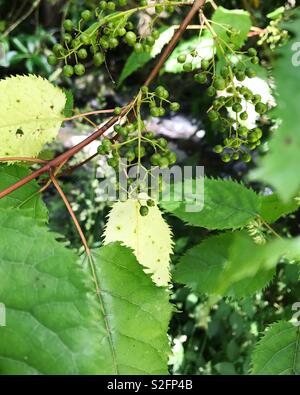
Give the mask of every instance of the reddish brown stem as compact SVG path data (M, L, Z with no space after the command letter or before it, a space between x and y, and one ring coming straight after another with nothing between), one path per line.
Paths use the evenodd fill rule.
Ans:
M50 171L50 177L53 184L64 202L69 213L74 223L79 235L81 239L87 255L90 255L90 250L88 246L87 241L82 230L73 210L72 209L71 205L62 189L61 188L52 171Z
M161 56L155 67L154 67L146 81L145 80L144 86L149 86L157 76L161 68L170 55L186 29L189 24L193 18L197 13L199 9L203 7L206 1L207 0L195 0L189 12L181 24L179 28L175 33L172 38L167 47Z

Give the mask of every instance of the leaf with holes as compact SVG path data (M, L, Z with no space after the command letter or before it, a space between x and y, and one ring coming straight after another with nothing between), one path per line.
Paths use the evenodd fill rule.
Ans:
M0 81L0 132L1 138L0 157L36 157L42 149L44 145L56 138L59 129L64 117L63 114L66 102L66 97L63 91L49 83L46 79L32 75L27 76L17 76L4 79Z
M168 225L164 220L158 206L149 207L149 213L145 216L141 216L139 211L141 205L146 205L147 198L141 199L129 199L124 202L118 202L114 204L110 212L106 226L104 236L104 243L107 244L111 242L118 241L122 242L126 246L132 248L139 262L145 268L145 272L151 274L154 282L159 286L167 286L170 280L170 257L173 245L171 235L171 231Z

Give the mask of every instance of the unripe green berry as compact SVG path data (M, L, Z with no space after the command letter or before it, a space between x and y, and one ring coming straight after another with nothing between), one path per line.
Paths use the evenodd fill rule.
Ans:
M81 17L86 21L89 21L91 19L92 15L92 14L90 10L85 10L81 13Z
M147 216L149 212L149 208L146 206L141 206L139 211L141 216Z
M81 59L86 59L88 55L88 54L85 48L81 48L77 53L77 54L80 60Z
M76 75L81 76L85 73L85 67L84 65L79 63L80 64L78 64L74 66L74 70Z
M95 54L93 58L94 65L97 67L101 66L104 62L105 61L105 57L103 53L101 52L99 52Z
M68 19L67 19L63 22L63 26L66 31L72 31L73 27L73 23L72 20Z
M74 70L72 66L70 65L65 65L63 69L63 72L66 77L70 77L74 74Z
M186 62L186 57L187 59L186 55L182 54L180 54L177 58L178 63L181 63L182 64Z
M49 55L47 59L48 63L51 65L57 65L58 61L57 57L54 55Z
M135 43L137 39L136 34L133 32L132 31L128 31L125 36L125 40L128 44L133 46Z
M226 154L222 155L222 161L225 163L229 163L231 159L230 155L229 154Z
M214 152L219 154L223 152L223 147L220 145L216 145L214 148Z

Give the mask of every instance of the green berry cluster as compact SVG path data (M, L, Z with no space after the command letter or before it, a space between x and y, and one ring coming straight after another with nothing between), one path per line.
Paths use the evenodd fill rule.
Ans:
M177 102L173 102L169 100L170 93L164 86L160 85L160 86L156 87L155 91L152 92L151 93L147 87L141 87L141 91L143 95L143 99L142 102L148 104L150 113L153 117L160 117L165 115L167 106L171 111L176 112L180 109L180 104Z
M147 216L149 213L149 208L154 207L155 205L155 204L154 200L150 199L148 199L146 203L148 205L144 205L140 204L140 207L139 212L141 216Z
M146 37L141 37L134 31L134 24L127 19L135 13L130 10L119 10L119 7L123 7L127 6L128 0L120 0L116 1L100 1L98 7L93 11L87 9L82 11L80 20L75 25L71 19L66 19L63 23L63 27L65 32L62 43L55 44L48 58L48 63L55 66L60 61L64 61L65 65L63 69L64 76L71 77L74 75L81 76L85 73L85 67L84 62L93 60L94 66L98 67L102 65L105 61L107 51L117 48L121 43L125 43L132 47L137 52L150 52L156 40L159 38L160 34L158 30L152 28L151 32ZM140 1L140 6L146 6L148 2ZM138 11L140 7L137 7L133 10ZM170 12L170 7L167 7ZM162 9L164 11L165 5Z
M202 60L201 65L201 71L194 76L196 82L207 85L207 95L215 98L208 113L209 120L214 123L216 127L221 133L225 135L222 145L217 145L214 149L215 152L222 155L222 159L226 164L232 160L241 160L245 162L251 161L251 156L249 152L255 149L261 144L262 130L258 128L249 130L243 123L248 119L247 105L251 104L255 106L256 113L261 116L267 112L267 105L262 102L261 96L252 92L249 88L242 85L242 82L247 78L255 78L256 72L251 64L256 64L260 61L257 56L257 52L255 48L251 48L247 51L249 56L235 64L227 62L220 70L216 71L214 60ZM235 114L234 118L228 117L228 110L230 110ZM243 103L246 103L246 111L244 108Z

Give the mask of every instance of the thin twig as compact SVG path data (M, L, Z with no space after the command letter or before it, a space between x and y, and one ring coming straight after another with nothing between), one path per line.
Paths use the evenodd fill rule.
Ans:
M114 111L114 109L107 109L105 110L99 110L87 112L85 113L77 114L71 117L65 118L64 121L68 121L73 120L84 117L92 115L102 114L109 113L113 113Z
M31 14L39 5L41 1L42 0L36 0L32 5L29 10L25 13L14 23L3 33L2 37L6 37L7 36L20 24L31 15Z
M87 241L82 230L78 221L72 209L71 205L62 189L61 188L59 184L52 171L50 171L50 177L53 184L60 195L65 204L68 211L74 223L80 237L84 246L87 255L90 255L90 250L88 246Z

